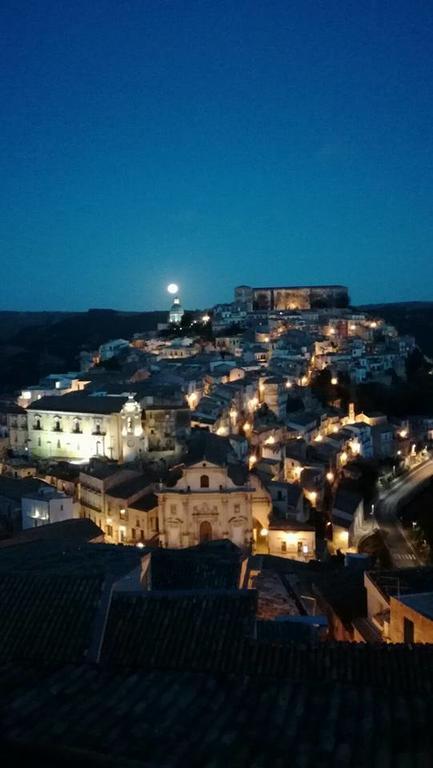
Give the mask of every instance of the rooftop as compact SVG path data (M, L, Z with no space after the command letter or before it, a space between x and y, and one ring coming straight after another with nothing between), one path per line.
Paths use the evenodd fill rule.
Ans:
M433 592L427 592L418 594L404 595L396 598L405 605L429 619L433 621Z
M119 413L127 400L128 396L87 395L83 393L73 393L60 396L47 396L40 399L30 405L27 410L38 413L44 411L59 413L83 413L108 415L114 413Z

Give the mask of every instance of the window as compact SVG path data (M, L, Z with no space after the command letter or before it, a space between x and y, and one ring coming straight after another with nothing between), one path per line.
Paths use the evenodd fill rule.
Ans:
M113 533L113 530L112 525L107 525L107 535L111 537L112 537Z
M174 515L175 513L176 515L176 506L175 504L171 504L170 507L170 514Z
M240 514L240 504L235 504L234 507L234 515L237 516Z
M139 528L140 528L140 521L137 517L136 522L136 527Z
M131 528L131 536L132 540L135 540L136 538L136 532L135 528Z
M41 439L39 436L38 441L37 443L39 448L41 445Z
M63 511L63 504L61 504L60 507L60 511Z
M60 420L59 418L55 418L54 423L54 431L58 432L62 431Z
M281 551L283 552L287 552L287 543L284 541L282 541L281 544Z
M203 488L209 488L209 476L207 475L201 475L200 480L200 487Z
M278 490L277 493L277 500L280 501L283 499L282 495L282 491L280 490Z
M407 618L405 616L403 620L403 625L404 643L414 643L414 622Z
M61 447L60 440L57 440L57 449L60 449Z
M34 423L34 429L37 430L41 430L41 423L40 418L37 418Z
M142 529L140 532L140 541L143 542L144 542L145 538L144 540L144 532Z

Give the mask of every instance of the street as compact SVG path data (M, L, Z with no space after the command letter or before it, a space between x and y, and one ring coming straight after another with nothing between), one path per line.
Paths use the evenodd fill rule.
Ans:
M428 459L403 477L395 479L389 489L380 491L374 506L374 517L384 535L384 539L394 567L415 567L424 564L417 552L400 522L397 515L399 507L404 500L408 500L411 495L425 482L433 475L433 459Z

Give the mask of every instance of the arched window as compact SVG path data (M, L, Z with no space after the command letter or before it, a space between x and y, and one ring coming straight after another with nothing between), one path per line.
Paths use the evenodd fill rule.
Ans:
M36 418L35 421L34 425L34 429L39 430L41 429L41 423L40 418Z
M201 475L200 480L200 487L203 488L209 488L209 476L207 475Z

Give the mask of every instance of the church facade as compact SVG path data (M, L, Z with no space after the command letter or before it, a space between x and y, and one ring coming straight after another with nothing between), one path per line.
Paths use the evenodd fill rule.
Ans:
M270 496L260 484L239 466L220 465L204 459L183 467L182 476L173 487L162 486L158 492L158 511L161 547L178 548L192 546L215 539L228 539L241 548L248 547L253 543L253 527L267 527L271 508Z

